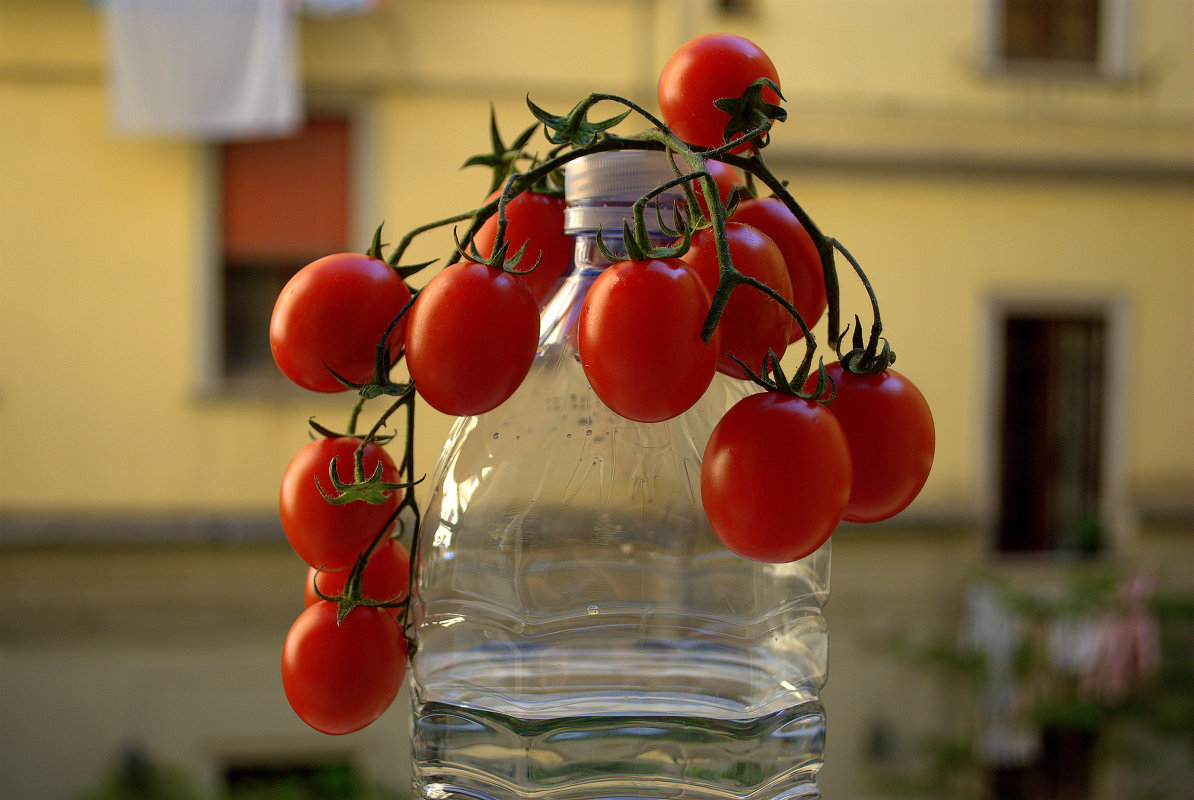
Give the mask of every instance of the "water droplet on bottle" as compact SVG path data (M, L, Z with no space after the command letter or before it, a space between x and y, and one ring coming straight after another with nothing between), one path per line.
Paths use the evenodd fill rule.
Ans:
M595 615L599 613L599 609L597 605L590 605L587 610L589 615Z

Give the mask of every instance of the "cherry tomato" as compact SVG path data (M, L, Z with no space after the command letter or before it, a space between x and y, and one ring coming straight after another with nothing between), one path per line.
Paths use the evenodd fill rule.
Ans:
M789 275L793 297L793 306L810 329L814 327L828 306L820 255L811 237L788 207L779 198L767 197L746 200L740 203L732 220L749 225L761 231L774 241L783 255ZM793 323L789 342L794 342L802 338L803 332L798 324Z
M509 272L470 262L457 262L435 275L419 293L408 319L406 357L407 366L418 392L433 408L450 415L469 416L486 412L500 405L516 390L528 372L537 351L540 317L537 303L528 285Z
M323 257L303 267L286 283L275 304L270 322L270 344L275 361L282 372L300 387L319 392L340 392L347 388L331 374L330 369L354 384L373 382L376 348L387 328L411 298L411 292L399 275L382 260L359 254L341 253ZM404 324L400 320L387 339L392 359L396 359L402 347Z
M642 261L621 261L606 268L591 284L582 304L578 325L578 347L582 367L595 393L611 410L623 417L640 422L657 422L672 418L692 406L708 388L715 372L720 345L719 331L708 344L699 337L711 298L696 272L679 259L655 259Z
M748 377L742 366L735 362L733 357L738 358L757 374L761 372L764 360L769 350L782 357L789 341L793 318L783 307L772 298L753 287L739 286L731 293L718 326L721 333L722 351L717 368L722 373L741 379ZM775 289L790 302L792 293L789 277L782 254L769 237L752 227L731 221L725 225L731 259L737 270ZM690 249L682 258L693 267L712 296L716 289L719 275L716 244L712 228L706 228L694 234Z
M539 303L543 303L555 286L557 281L570 267L574 241L564 231L565 200L561 197L538 192L526 191L512 198L505 206L506 221L505 238L508 243L508 255L512 256L525 244L526 248L522 258L514 268L520 271L520 279L527 283ZM481 227L472 239L479 253L487 258L492 255L497 229L497 217L496 212ZM488 201L497 198L499 192L489 196ZM539 262L530 272L521 272L534 265Z
M379 602L399 601L405 598L409 590L410 560L406 548L397 540L385 539L371 554L362 574L362 595L367 599ZM350 570L346 569L333 572L309 567L305 586L304 597L307 607L322 599L315 591L316 587L327 597L336 597L343 592ZM401 606L389 609L396 618L402 614Z
M380 531L397 506L399 499L396 493L389 493L384 504L373 504L359 499L340 505L330 504L319 491L333 498L339 494L332 484L329 468L333 458L337 458L336 473L342 483L354 483L354 453L361 440L355 437L324 437L309 443L299 450L285 470L282 481L279 502L281 523L286 536L296 553L310 566L334 570L351 567L359 555ZM363 452L363 463L366 477L371 477L379 464L382 468L382 481L395 484L399 479L398 470L387 452L374 442L370 442Z
M293 709L306 724L323 733L338 735L356 731L375 721L392 703L401 687L407 668L408 646L401 625L386 611L377 607L357 606L338 624L336 603L321 600L301 613L288 632L283 645L281 668L283 689Z
M778 74L769 57L757 46L743 37L724 33L709 33L695 38L680 47L665 63L658 82L658 101L664 122L683 141L702 147L711 148L724 144L724 130L729 121L729 115L714 106L715 99L740 97L749 85L759 78L769 78L779 87ZM777 105L780 99L774 91L767 89L763 92L764 101ZM731 152L742 152L751 146L745 142Z
M846 371L840 362L833 362L825 368L836 384L837 394L827 406L842 426L853 460L852 486L844 517L846 521L867 523L887 519L905 509L919 493L927 479L934 459L935 445L935 428L929 404L913 383L890 367L877 375L857 374ZM813 375L808 386L816 382Z
M747 396L734 405L716 425L704 452L701 473L702 504L714 531L731 552L756 561L781 563L797 560L814 552L827 540L840 520L850 492L851 478L850 452L840 425L824 405L792 395L767 392Z

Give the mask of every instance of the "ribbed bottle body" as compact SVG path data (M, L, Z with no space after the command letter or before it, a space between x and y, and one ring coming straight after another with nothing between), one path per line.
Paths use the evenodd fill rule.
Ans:
M635 423L607 409L589 388L575 349L575 319L586 288L605 263L596 251L593 235L578 236L577 267L545 310L541 344L531 372L514 396L489 414L458 420L435 472L433 494L423 516L413 609L418 649L412 663L413 738L416 797L481 799L700 798L710 800L816 797L825 730L819 693L825 677L827 640L822 610L828 594L829 547L793 564L762 564L729 553L708 526L700 501L700 460L705 441L723 412L750 389L746 383L719 375L697 406L667 423Z

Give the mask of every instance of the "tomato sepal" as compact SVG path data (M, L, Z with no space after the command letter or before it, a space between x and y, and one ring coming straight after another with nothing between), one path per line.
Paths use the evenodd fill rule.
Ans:
M714 106L729 115L729 119L723 131L724 146L713 150L718 151L723 148L740 146L744 138L756 147L766 146L768 134L773 123L786 121L787 113L782 107L766 101L762 96L765 89L773 91L780 99L784 99L777 83L769 78L761 77L752 82L739 98L721 98L714 101Z
M509 146L505 144L498 127L495 108L491 102L490 109L490 129L491 149L489 153L475 154L464 161L461 167L482 166L490 168L493 174L488 194L493 193L502 187L513 169L514 164L521 158L526 156L524 149L539 127L539 122L533 123L521 132Z
M379 463L371 476L364 478L358 460L354 470L357 474L355 482L347 483L340 480L337 474L338 455L329 461L329 476L338 495L331 495L323 489L318 480L316 480L316 487L322 497L331 505L344 505L350 502L361 501L376 505L383 505L389 501L388 492L409 488L415 485L420 481L401 483L390 483L382 480L384 466Z
M896 356L888 341L880 336L881 327L874 327L869 342L864 340L860 320L856 315L852 339L852 349L842 354L840 339L837 349L839 360L844 370L854 375L879 375L895 362Z
M528 95L526 102L530 111L544 126L546 138L553 144L572 144L582 148L591 145L600 135L619 124L629 116L631 109L615 116L599 122L590 122L586 117L593 104L590 100L579 102L567 115L555 115L537 106Z

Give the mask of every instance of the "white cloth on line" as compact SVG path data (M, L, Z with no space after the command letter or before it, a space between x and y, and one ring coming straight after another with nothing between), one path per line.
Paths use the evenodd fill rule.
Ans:
M103 0L108 48L112 119L116 132L127 134L180 136L213 139L261 138L292 133L303 121L298 48L298 28L294 4L288 0Z

